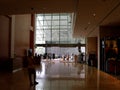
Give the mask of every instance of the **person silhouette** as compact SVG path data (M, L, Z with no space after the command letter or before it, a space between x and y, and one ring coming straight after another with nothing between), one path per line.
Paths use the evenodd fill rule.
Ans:
M29 77L30 85L35 85L39 83L37 82L36 81L36 75L35 62L32 56L28 56L27 60L28 58L28 71ZM33 80L32 78L33 76Z

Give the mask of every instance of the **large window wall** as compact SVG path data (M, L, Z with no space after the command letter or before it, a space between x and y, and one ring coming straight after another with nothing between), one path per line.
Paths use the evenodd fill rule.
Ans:
M48 45L46 44L76 44L81 40L77 38L73 38L72 36L73 30L72 31L73 25L72 27L73 23L73 14L71 13L53 13L51 14L36 14L36 32L35 43L36 45L44 44ZM44 53L45 49L44 47L38 47L37 45L36 49L36 52L40 52Z
M50 44L48 43L53 44L73 44L77 43L76 41L78 40L72 37L72 14L70 13L58 13L56 14L36 14L36 42L34 43L39 44Z

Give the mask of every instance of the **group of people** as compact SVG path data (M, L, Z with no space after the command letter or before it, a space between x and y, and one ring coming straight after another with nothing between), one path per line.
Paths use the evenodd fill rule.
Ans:
M42 57L42 55L37 55L36 53L33 57L33 55L28 55L27 59L28 63L28 74L29 76L30 86L38 84L38 82L36 80L36 66L39 65L40 65ZM71 57L69 56L64 57L63 59L68 61L70 59L76 62L75 63L79 62L78 61L78 55L76 55L72 54ZM83 54L81 54L81 60L83 60ZM55 58L55 54L53 54L52 57ZM47 57L47 55L45 56L42 58Z
M39 65L41 63L42 55L40 54L35 53L34 60L37 65Z
M64 61L72 61L79 62L83 62L84 60L83 61L84 54L82 52L80 55L72 54L71 56L67 55L66 55L62 57Z

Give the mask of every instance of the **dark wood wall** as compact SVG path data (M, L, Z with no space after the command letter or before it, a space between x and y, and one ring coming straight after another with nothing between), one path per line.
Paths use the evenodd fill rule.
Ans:
M11 18L8 16L0 16L0 70L10 70L11 68L10 62L11 63L10 59L10 55L11 45L10 43L11 39L11 35L10 37L11 33Z

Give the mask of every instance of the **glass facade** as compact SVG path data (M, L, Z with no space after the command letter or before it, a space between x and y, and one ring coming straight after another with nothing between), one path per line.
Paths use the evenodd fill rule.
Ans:
M36 14L36 20L35 24L36 26L35 30L36 28L35 43L36 45L41 44L47 44L45 45L50 44L78 44L79 41L81 41L80 38L73 38L72 36L73 32L72 28L73 30L73 21L72 23L73 19L73 13L54 13L50 14ZM36 52L43 50L45 51L45 48L43 47L36 47Z
M71 13L58 13L56 14L36 14L36 39L35 44L73 44L78 43L78 41L77 43L78 39L72 37L72 17L73 17Z

